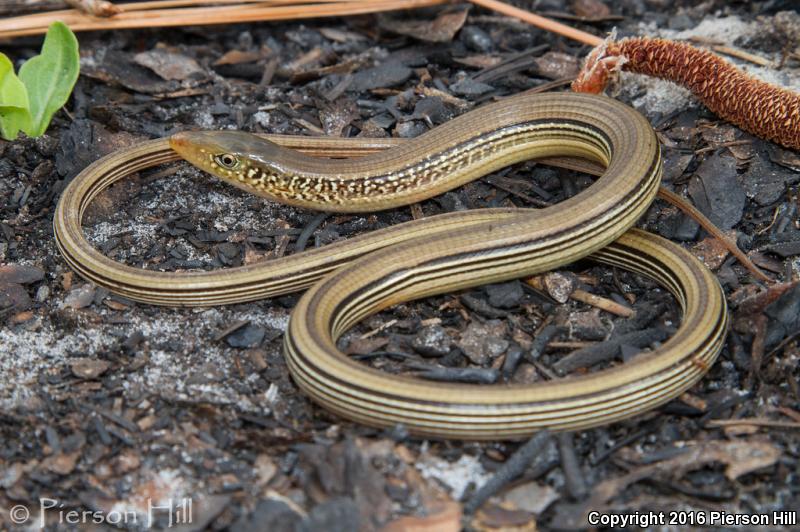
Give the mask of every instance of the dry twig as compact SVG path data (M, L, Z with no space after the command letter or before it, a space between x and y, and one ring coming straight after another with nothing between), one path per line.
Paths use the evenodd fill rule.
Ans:
M442 4L448 0L259 0L156 0L148 2L117 4L119 13L110 17L100 18L82 12L76 9L54 11L0 19L0 38L10 38L22 36L44 34L51 23L59 19L76 32L81 31L207 25L276 20L289 20L361 14L402 9L410 9Z

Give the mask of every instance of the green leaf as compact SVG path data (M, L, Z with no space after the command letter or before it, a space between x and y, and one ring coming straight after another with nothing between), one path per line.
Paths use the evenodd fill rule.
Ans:
M0 53L0 136L7 140L13 140L17 137L19 130L29 125L30 121L29 105L27 91L24 85L14 72L12 63L6 55Z
M22 130L31 137L41 136L47 128L54 113L66 103L79 74L79 64L78 43L76 37L64 23L56 21L48 29L40 55L33 57L23 64L19 72L19 78L27 89L30 107L31 120L29 126Z

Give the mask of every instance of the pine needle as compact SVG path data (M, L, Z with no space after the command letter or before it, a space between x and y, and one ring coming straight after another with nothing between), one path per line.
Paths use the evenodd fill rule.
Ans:
M60 20L69 26L72 31L104 30L225 24L260 21L289 20L362 14L403 9L412 9L447 3L448 0L229 0L157 0L148 2L116 4L120 12L110 17L95 17L75 9L60 10L8 18L0 20L0 39L44 34L52 21Z

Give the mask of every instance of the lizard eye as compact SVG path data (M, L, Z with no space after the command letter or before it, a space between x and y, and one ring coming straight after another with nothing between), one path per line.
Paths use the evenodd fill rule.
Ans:
M215 156L214 160L218 164L223 167L228 169L232 169L236 167L238 163L238 159L234 156L226 153Z

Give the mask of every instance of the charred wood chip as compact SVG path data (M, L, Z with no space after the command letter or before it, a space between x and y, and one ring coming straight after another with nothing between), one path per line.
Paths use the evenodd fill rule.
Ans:
M505 486L523 473L534 460L536 456L541 455L552 439L550 433L546 429L536 433L524 444L498 469L494 475L469 498L464 505L464 512L471 515L482 506L487 500L498 492Z
M76 119L70 123L69 128L63 131L58 148L55 155L55 168L59 175L69 180L91 163L103 156L122 147L128 146L142 140L140 136L125 132L111 132L99 123L86 119Z
M16 168L14 164L8 159L3 156L0 160L0 179L8 179L16 174Z
M655 431L663 422L663 418L657 418L657 419L644 422L642 428L630 432L620 440L613 443L610 447L599 452L590 460L590 465L595 466L601 463L611 456L617 451L635 442L645 436Z
M800 172L800 155L798 155L796 151L783 148L777 144L767 143L766 148L770 160L774 163L782 166L796 172Z
M800 285L795 285L792 289L788 290L766 308L765 313L770 319L765 344L767 348L774 346L789 334L794 332L800 329Z
M450 367L458 367L462 366L465 362L465 357L462 351L457 348L452 348L448 354L438 360L438 363L443 366Z
M663 149L663 174L662 179L666 182L671 182L676 180L681 177L695 156L693 153L686 153L680 150L672 149Z
M769 317L778 322L788 326L795 325L800 318L800 285L795 285L785 292L775 301L766 308L765 312Z
M573 499L578 500L585 498L588 492L588 488L583 474L581 470L580 464L573 445L573 433L559 433L557 437L558 447L561 459L561 463L565 478L567 490L569 494Z
M450 42L466 20L470 8L455 8L442 10L434 19L401 19L394 16L386 15L379 16L379 26L386 30L402 35L410 36L423 41L434 42Z
M126 337L122 343L122 347L125 352L129 354L135 353L141 344L145 339L144 333L140 330L136 330Z
M214 229L207 230L195 231L195 237L199 240L205 242L225 242L232 231L218 231ZM180 222L180 224L175 224L187 229L192 228L192 223L188 222Z
M501 372L503 381L507 382L510 381L523 357L524 351L520 346L514 343L507 349Z
M544 286L549 296L559 303L566 303L569 299L571 295L578 287L578 281L575 275L570 272L550 272L541 277Z
M189 232L194 230L194 224L188 220L182 219L177 219L169 222L162 226L164 231L171 236L181 236L186 234Z
M397 121L389 112L383 112L372 117L366 122L362 128L362 134L366 132L371 133L382 131L381 135L385 136L386 130L392 126Z
M454 382L478 384L493 384L498 381L499 374L498 370L491 368L455 368L434 366L421 363L412 363L408 366L414 370L417 377L430 380L448 382Z
M469 200L468 199L463 191L450 191L434 199L448 212L459 211L463 211L468 209Z
M354 74L353 78L348 90L356 92L362 92L374 89L392 87L403 84L410 79L413 73L412 69L399 63L385 63L379 66L360 71Z
M674 415L684 417L696 417L702 415L704 412L696 407L679 400L675 400L669 402L660 408L660 412L667 415Z
M787 188L796 184L800 181L800 173L780 167L769 161L765 155L760 153L750 163L747 170L740 178L746 195L760 206L769 205L781 198Z
M441 98L433 96L420 99L416 102L413 113L410 118L417 119L422 119L426 121L431 128L444 122L452 117L452 113L449 112L446 106Z
M260 532L266 530L278 532L295 532L302 529L303 517L285 502L275 499L269 499L260 501L253 512L239 519L232 528L242 532Z
M226 242L216 246L216 250L218 251L220 260L228 266L234 265L234 262L241 262L242 249L240 245L232 242Z
M715 153L708 156L701 164L689 185L689 193L698 209L722 230L728 230L741 221L745 205L746 197L737 175L735 158L722 156Z
M36 166L31 174L31 180L35 185L39 185L43 182L49 177L52 172L54 168L54 163L50 160L45 160L40 163Z
M269 327L265 327L251 323L248 324L238 329L225 337L226 342L230 347L245 348L251 348L259 346L265 341L270 342L282 334L280 330Z
M380 356L375 351L384 347L389 343L390 339L385 337L372 336L367 338L358 337L351 339L343 350L345 350L347 354L360 356L360 359L372 358L374 356Z
M174 80L165 81L158 77L150 70L135 63L129 54L122 51L108 50L101 54L95 53L99 60L81 65L81 74L107 83L120 85L136 92L147 94L168 93L180 88L180 83Z
M650 301L646 298L642 298L635 303L634 307L635 313L632 318L620 319L615 320L614 325L614 335L623 335L649 326L657 319L663 316L666 310L666 304L662 301Z
M508 316L508 312L494 308L484 299L468 294L463 294L458 299L468 308L481 315L491 319L498 318L503 318Z
M764 247L766 250L777 254L783 257L792 257L796 255L800 255L800 232L795 230L785 232L771 235L770 239L771 243Z
M663 481L660 479L653 479L652 482L656 484L673 490L684 495L695 498L718 502L731 500L735 497L736 491L728 483L722 474L718 472L704 472L698 472L692 477L695 479L701 479L703 486L691 486L684 482L672 481ZM688 478L692 479L691 472ZM706 479L711 482L705 482Z
M670 240L689 241L693 241L697 238L700 227L696 221L678 209L671 207L667 207L660 212L654 229L662 236Z
M551 324L545 326L533 340L526 358L532 362L536 362L544 352L547 346L547 344L561 334L565 333L568 329L565 327Z
M703 262L711 271L718 271L730 254L728 247L719 239L713 236L708 236L690 247L692 254ZM734 229L724 233L730 241L737 242L737 233ZM748 246L741 241L745 239L739 239L738 243L740 248L747 252Z
M198 80L206 77L206 72L194 59L184 54L173 52L163 48L155 48L148 51L138 53L134 55L133 60L136 64L140 65L149 69L165 80L184 80L191 79Z
M37 267L28 265L12 264L0 266L0 283L4 283L31 284L40 281L44 278L44 271Z
M494 307L505 309L509 309L518 307L522 299L524 292L520 281L517 280L505 283L489 285L484 287L489 299L489 304Z
M231 78L238 78L248 80L262 80L265 73L265 65L253 62L243 62L241 63L232 63L216 64L212 67L216 73L224 77Z
M638 348L642 348L656 342L664 341L673 332L667 329L651 328L612 337L610 340L577 350L562 358L553 364L553 369L561 375L582 367L590 367L596 364L610 360L617 356L622 345Z
M738 393L733 390L723 389L709 397L705 398L708 402L708 409L701 419L703 423L709 420L719 418L729 414L731 410L753 399L751 392L743 393Z
M361 117L357 106L354 101L348 98L340 97L320 109L319 116L325 134L329 136L347 136L343 134L346 128L355 120Z
M298 444L299 459L295 474L300 482L315 501L322 502L338 498L349 499L354 502L357 509L354 516L362 525L347 530L360 529L369 524L368 529L388 517L391 502L385 491L385 480L368 456L353 439L348 439L332 445L314 444ZM343 508L350 506L348 502L341 502L321 513L320 518L329 512L337 513Z
M358 530L362 528L359 516L360 510L353 499L348 497L336 497L312 508L303 524L302 530L312 531L323 530L334 532L348 532Z
M486 94L495 90L495 87L486 83L469 78L465 78L450 84L450 90L456 95L472 97L480 96Z

